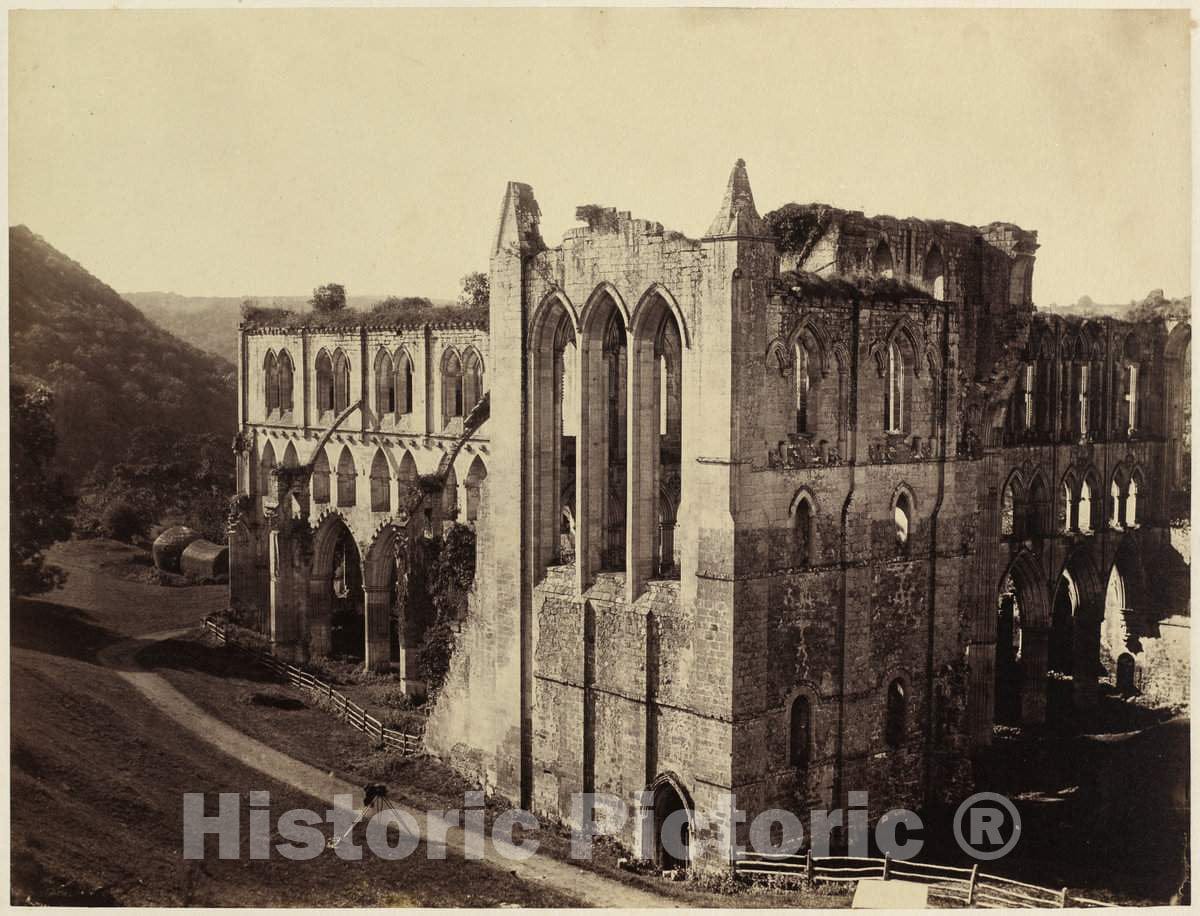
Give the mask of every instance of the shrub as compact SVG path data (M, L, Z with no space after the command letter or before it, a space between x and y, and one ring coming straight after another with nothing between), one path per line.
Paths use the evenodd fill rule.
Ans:
M149 527L149 521L133 503L125 500L117 500L104 509L101 524L101 529L106 537L131 544L135 539L146 537Z

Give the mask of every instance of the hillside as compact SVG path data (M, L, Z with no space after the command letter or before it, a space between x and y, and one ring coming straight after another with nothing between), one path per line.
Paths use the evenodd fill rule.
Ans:
M85 487L92 471L100 482L114 464L140 459L130 448L149 433L173 443L172 448L186 453L183 439L221 445L225 459L236 425L236 370L232 363L204 352L161 329L115 291L24 226L10 227L10 358L14 380L46 385L55 393L54 419L59 441L56 463L79 489Z
M172 292L125 292L124 298L140 309L148 318L185 341L208 352L222 357L236 364L238 353L237 333L243 302L250 301L257 308L278 309L299 313L308 309L308 297L298 296L209 297L199 296L185 296ZM367 310L383 297L377 296L347 296L347 306L352 309ZM435 305L450 305L449 300L433 300Z

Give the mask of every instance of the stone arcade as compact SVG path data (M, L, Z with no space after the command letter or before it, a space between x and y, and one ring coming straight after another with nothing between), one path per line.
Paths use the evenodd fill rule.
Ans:
M231 524L231 600L256 612L278 651L306 658L346 650L420 688L412 666L424 621L393 618L396 573L412 540L454 518L477 526L477 584L425 736L428 749L489 788L538 813L568 819L574 792L608 792L632 804L649 790L656 820L681 807L693 815L689 858L695 867L721 866L746 827L730 827L728 794L746 811L843 806L849 791L869 791L871 812L967 795L972 751L990 741L994 722L1045 720L1050 669L1072 676L1075 704L1096 703L1100 677L1176 699L1187 689L1187 608L1168 576L1146 574L1184 561L1172 547L1169 497L1187 485L1186 397L1191 331L1185 323L1071 319L1035 312L1030 296L1037 234L1003 222L977 227L789 204L785 233L767 231L740 160L706 236L697 241L621 211L588 206L557 248L544 244L532 188L508 184L491 255L489 319L476 323L281 329L242 329L239 494ZM464 444L463 417L487 391L491 418ZM362 635L332 639L334 615L360 615ZM637 855L656 857L632 822L621 838Z

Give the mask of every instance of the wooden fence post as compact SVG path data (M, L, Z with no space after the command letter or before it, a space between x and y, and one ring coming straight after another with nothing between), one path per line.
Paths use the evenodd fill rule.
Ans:
M814 886L813 865L813 856L811 846L806 850L805 867L805 883L810 889Z
M978 865L977 863L972 866L967 898L967 906L973 906L975 901L975 894L978 875Z
M882 880L886 881L889 880L890 866L891 858L890 853L885 853L882 875Z
M1068 887L1063 887L1061 891L1060 902L1060 908L1066 908L1068 905Z

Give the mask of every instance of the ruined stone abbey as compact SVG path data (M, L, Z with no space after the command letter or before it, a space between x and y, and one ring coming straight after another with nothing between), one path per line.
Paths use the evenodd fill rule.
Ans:
M973 752L990 741L995 724L1045 721L1050 671L1070 678L1074 704L1096 703L1099 682L1178 699L1187 687L1188 610L1172 584L1187 547L1171 541L1172 494L1187 488L1190 327L1184 322L1069 319L1036 311L1030 298L1038 236L1017 226L874 217L821 205L784 206L768 229L739 160L706 235L696 240L621 211L590 206L555 248L540 237L538 204L529 185L509 183L491 249L489 314L476 320L371 323L242 328L238 491L230 526L232 604L254 615L278 652L299 658L349 654L421 691L415 658L428 620L405 612L396 596L410 550L454 521L476 528L476 581L426 733L427 750L534 813L569 819L573 793L605 792L634 804L648 792L647 819L688 811L690 863L703 868L727 862L743 828L730 822L728 796L743 810L835 808L853 791L868 791L872 814L969 795ZM631 821L622 838L635 855L664 860Z

